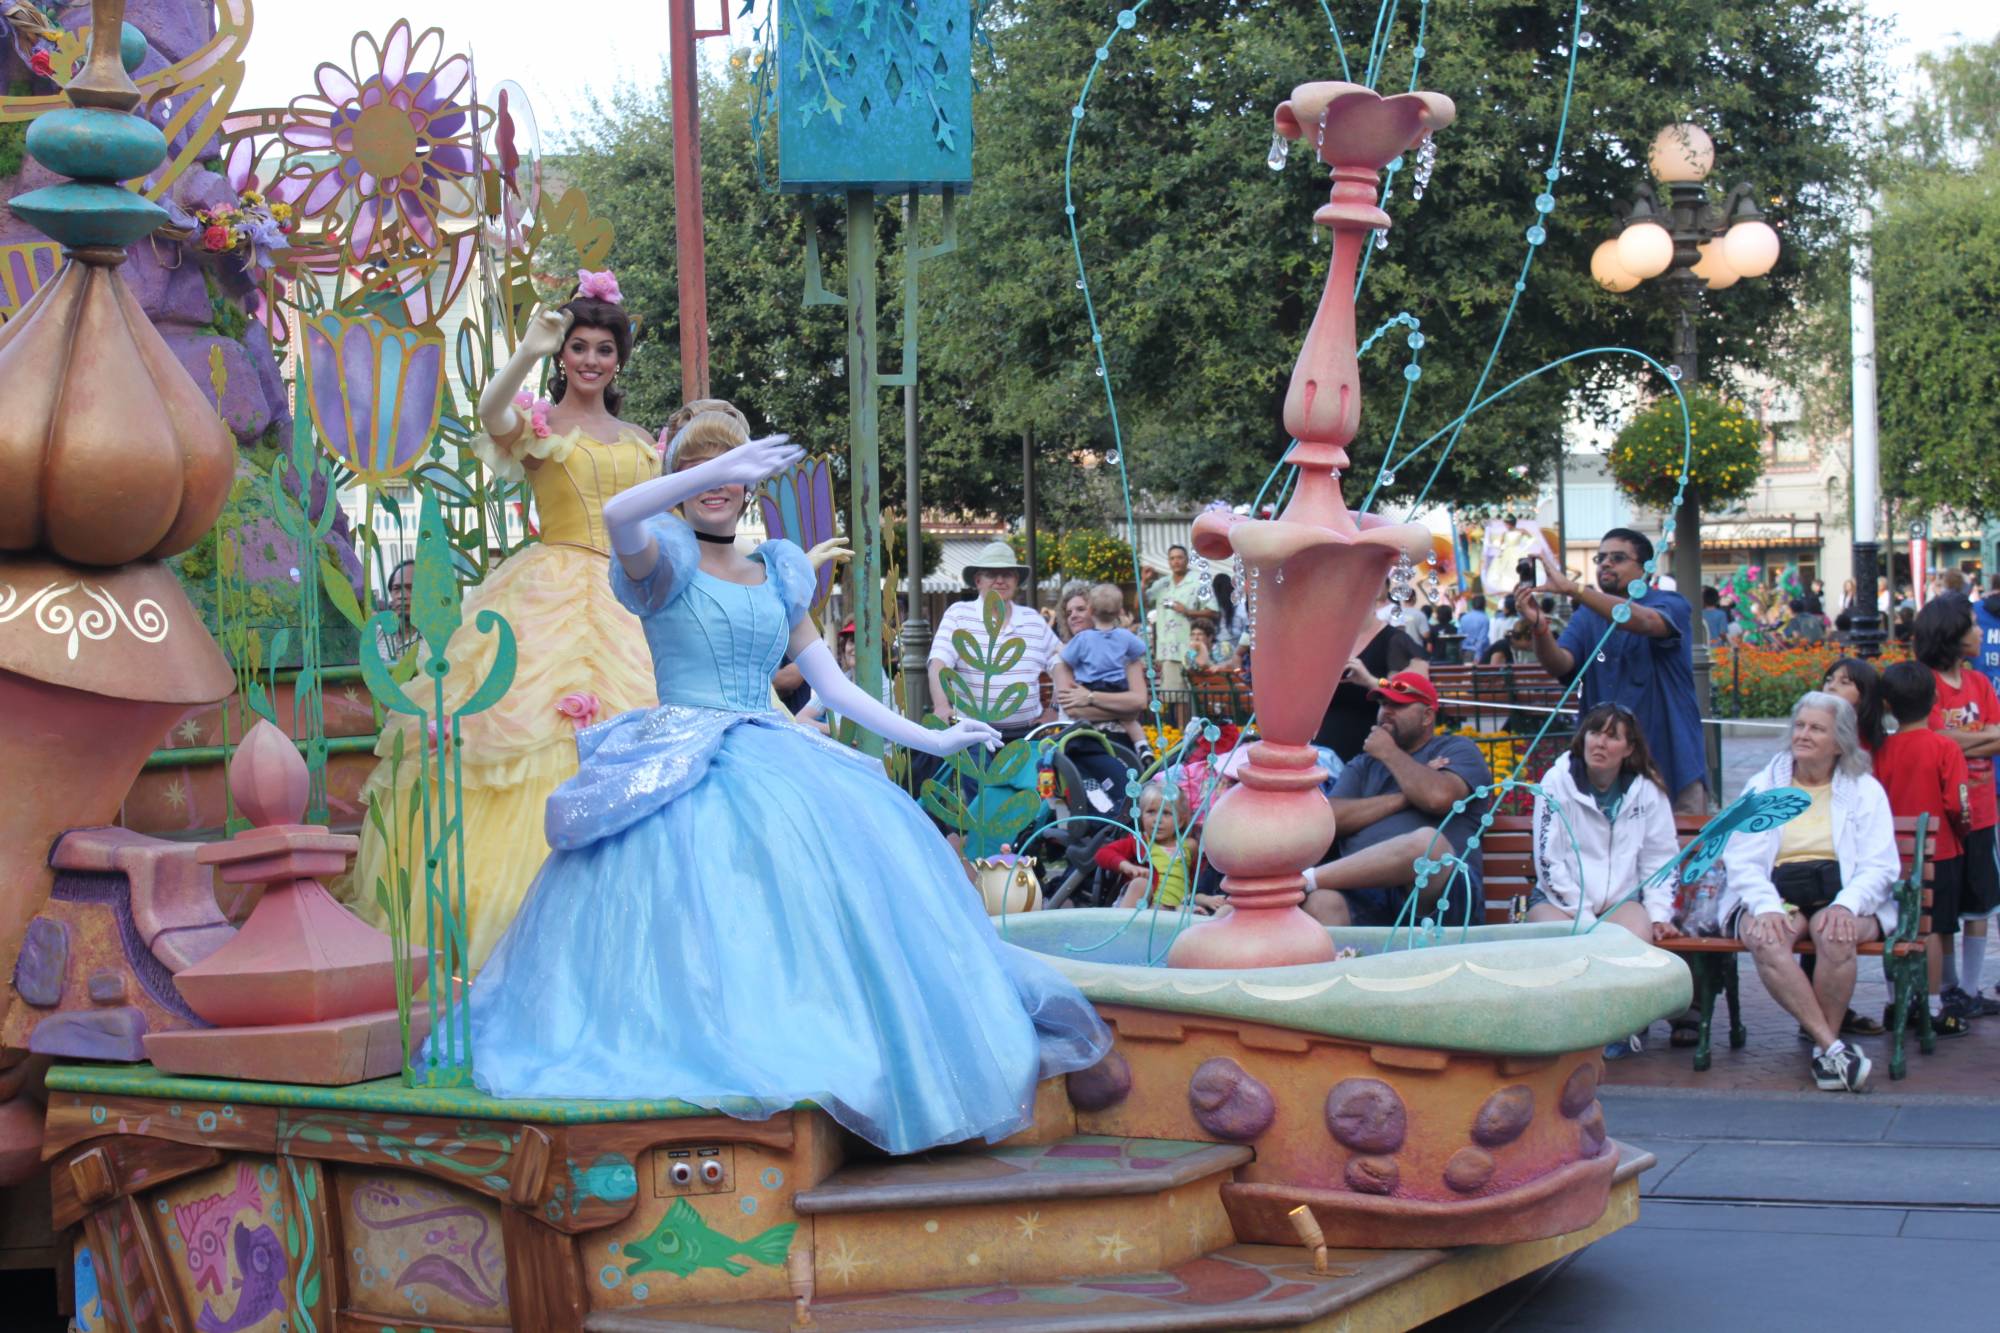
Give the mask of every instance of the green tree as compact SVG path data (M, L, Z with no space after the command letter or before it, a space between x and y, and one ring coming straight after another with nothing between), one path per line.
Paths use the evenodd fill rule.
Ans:
M1774 274L1708 302L1700 327L1705 365L1765 369L1781 354L1771 333L1844 240L1837 200L1815 185L1852 175L1844 86L1853 0L1661 0L1644 7L1599 5L1579 61L1554 211L1520 303L1508 312L1561 115L1571 2L1435 0L1393 10L1380 86L1407 88L1419 14L1427 15L1420 85L1456 96L1460 120L1439 138L1436 176L1416 202L1407 168L1397 182L1389 247L1374 254L1358 313L1363 334L1399 311L1421 319L1426 341L1400 447L1447 426L1485 375L1485 392L1574 349L1616 343L1663 351L1671 338L1666 303L1648 290L1613 297L1588 278L1589 251L1616 226L1611 207L1644 178L1644 152L1659 125L1696 119L1717 139L1720 180L1768 184L1787 250ZM1099 73L1077 139L1075 193L1135 497L1157 501L1248 500L1283 450L1282 392L1325 281L1327 246L1309 224L1327 189L1325 172L1299 158L1277 176L1264 166L1274 106L1296 82L1341 76L1340 60L1317 7L1248 0L1229 6L1154 0ZM1061 182L1072 109L1111 12L994 0L975 107L976 187L959 207L960 252L924 270L920 411L926 503L1018 513L1022 433L1033 431L1047 523L1058 529L1102 524L1124 508L1106 405L1073 268ZM836 453L846 438L845 330L838 311L800 305L805 226L794 202L758 190L746 74L729 69L703 88L703 134L713 383L753 417ZM644 332L631 380L633 414L661 420L678 399L669 101L662 87L622 92L575 136L564 169L620 231L615 259ZM1525 490L1554 463L1572 394L1598 404L1635 378L1630 361L1575 363L1532 382L1465 428L1433 492L1468 505ZM1367 408L1354 454L1356 502L1382 458L1407 385L1405 330L1395 329L1363 361ZM1440 451L1402 466L1377 505L1393 509L1415 498ZM821 201L812 215L836 286L842 281L839 205ZM878 209L885 294L900 275L897 210ZM883 493L898 494L901 464L892 399L884 405ZM1347 36L1351 77L1363 77L1367 26ZM898 346L898 312L883 310L882 344ZM1488 374L1488 352L1504 322L1508 335Z
M1503 320L1509 331L1484 392L1577 348L1616 343L1665 352L1672 318L1659 294L1609 295L1588 278L1589 251L1617 225L1611 208L1645 178L1644 154L1658 126L1689 118L1717 140L1720 182L1766 182L1788 245L1776 271L1706 304L1699 330L1706 364L1762 370L1778 355L1769 335L1799 299L1812 272L1842 255L1842 215L1814 184L1853 174L1843 99L1853 4L1808 0L1745 7L1719 0L1597 7L1579 60L1554 211L1520 305L1507 315L1561 115L1571 3L1430 3L1419 85L1455 95L1460 119L1438 138L1436 174L1418 202L1407 169L1397 181L1389 246L1374 255L1358 310L1361 334L1401 310L1421 319L1426 343L1399 450L1445 426L1468 404ZM1264 166L1273 108L1294 83L1342 74L1317 8L1252 2L1229 7L1156 0L1119 39L1093 85L1076 141L1075 198L1134 484L1147 494L1248 499L1284 446L1279 413L1288 375L1324 283L1328 249L1308 221L1327 193L1326 172L1297 158L1277 177ZM935 428L957 451L993 452L1032 426L1060 461L1108 449L1109 424L1065 227L1062 160L1089 54L1110 26L1102 13L1000 0L976 118L978 183L961 219L964 253L937 277L932 345L959 381L979 387ZM1520 491L1554 462L1571 393L1602 404L1636 375L1625 359L1576 365L1543 377L1479 417L1461 436L1434 493L1467 503ZM1404 394L1405 331L1395 330L1362 363L1367 407L1352 453L1358 480L1379 464ZM1381 87L1408 87L1419 6L1396 10ZM1425 482L1437 450L1402 467L1380 504L1406 503ZM1350 70L1359 79L1366 56L1350 33Z
M1893 194L1878 217L1873 241L1882 483L1885 493L1927 509L1951 509L1990 520L2000 513L2000 329L1992 315L2000 306L2000 159L1990 157L1972 172L1939 171L1906 183Z
M1920 57L1908 101L1871 141L1865 172L1846 193L1846 207L1859 207L1870 185L1880 188L1871 234L1882 495L1923 512L1946 509L1984 518L2000 517L2000 457L1991 446L2000 435L2000 340L1991 320L2000 276L2000 221L1992 216L2000 186L2000 40L1964 43ZM1841 264L1825 272L1819 298L1786 338L1805 383L1808 423L1823 436L1845 433L1851 420L1849 267ZM1862 106L1879 105L1882 88L1864 87Z

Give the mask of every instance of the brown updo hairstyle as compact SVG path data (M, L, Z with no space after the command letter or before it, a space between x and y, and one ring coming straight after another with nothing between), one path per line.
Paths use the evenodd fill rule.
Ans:
M624 369L632 352L634 336L630 317L621 305L596 299L577 297L568 302L560 309L573 320L564 338L564 347L571 336L584 329L600 330L611 335L616 348L619 368ZM549 394L551 403L561 403L569 386L559 352L553 360ZM619 415L625 396L615 379L604 388L605 409L613 416Z

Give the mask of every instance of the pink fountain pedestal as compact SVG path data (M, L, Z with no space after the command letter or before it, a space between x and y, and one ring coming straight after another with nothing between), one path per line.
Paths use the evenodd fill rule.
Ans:
M1243 560L1255 647L1254 696L1263 742L1254 747L1240 785L1218 802L1207 823L1206 852L1221 871L1234 912L1182 932L1168 955L1172 967L1235 968L1286 966L1331 961L1336 948L1326 929L1302 911L1305 867L1315 864L1333 840L1335 819L1317 789L1321 775L1309 744L1373 606L1373 596L1399 555L1416 556L1431 549L1428 529L1347 511L1338 483L1361 418L1354 312L1355 277L1364 244L1391 221L1377 205L1380 169L1455 117L1451 100L1428 92L1385 97L1355 84L1322 82L1300 85L1274 115L1279 134L1309 141L1332 174L1330 197L1313 218L1335 234L1328 281L1289 384L1283 423L1297 442L1286 459L1299 470L1293 497L1275 521L1249 521L1213 508L1196 521L1192 535L1196 551L1209 560Z
M147 1035L145 1053L157 1068L171 1074L335 1086L392 1076L403 1066L391 940L337 903L318 880L343 871L358 848L358 839L300 823L308 795L308 771L292 743L266 721L251 730L230 767L230 785L238 806L256 826L228 842L204 848L197 859L216 865L225 884L265 884L264 895L234 938L199 963L177 974L176 985L191 1008L214 1027ZM428 974L427 956L411 950L412 989L422 989ZM412 1014L412 1038L423 1036L418 1015Z

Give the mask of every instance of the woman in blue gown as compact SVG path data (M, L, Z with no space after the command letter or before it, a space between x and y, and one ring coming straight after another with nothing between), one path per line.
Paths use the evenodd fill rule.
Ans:
M800 457L782 436L745 444L739 424L715 413L692 420L670 446L666 475L623 492L606 506L615 596L641 620L654 663L661 706L625 714L579 733L580 771L549 799L545 825L552 852L469 995L476 1084L495 1097L674 1098L753 1120L808 1100L880 1148L900 1154L976 1137L1000 1139L1029 1125L1037 1079L1092 1066L1109 1047L1109 1033L1082 994L1039 959L1000 940L953 852L880 765L771 709L769 679L787 650L828 707L900 744L942 755L996 739L982 722L932 732L888 710L847 681L807 615L815 577L796 545L776 539L743 556L733 538L748 490Z

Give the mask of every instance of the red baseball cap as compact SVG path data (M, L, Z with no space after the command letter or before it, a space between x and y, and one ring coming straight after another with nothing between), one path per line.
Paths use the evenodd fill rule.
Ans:
M1435 709L1439 703L1439 696L1433 683L1426 675L1411 670L1393 674L1369 692L1369 697L1397 704L1421 703Z

